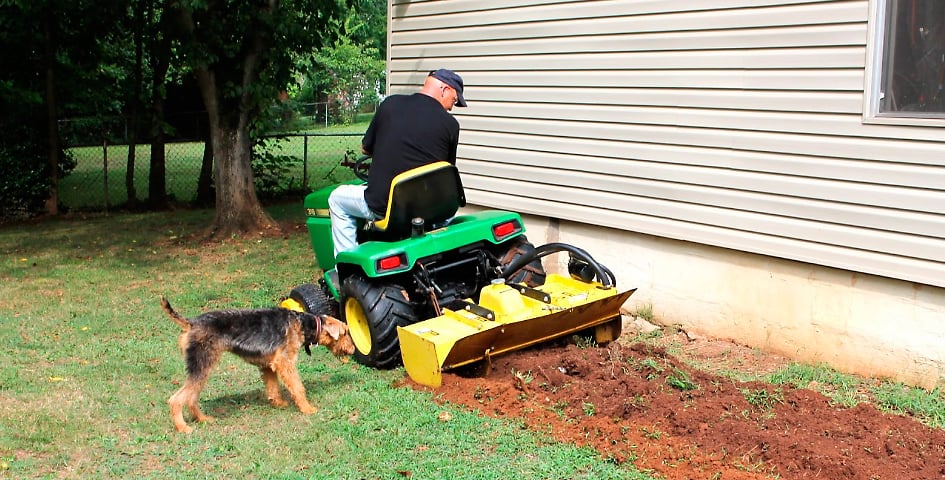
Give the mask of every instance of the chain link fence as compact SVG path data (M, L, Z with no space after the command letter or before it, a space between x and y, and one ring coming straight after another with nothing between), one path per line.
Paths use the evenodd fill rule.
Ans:
M350 169L342 165L345 159L352 159L360 150L360 144L363 133L297 133L267 136L265 155L254 151L254 163L260 158L268 158L268 167L266 171L266 182L278 184L283 192L308 192L327 185L355 178ZM59 202L68 210L105 210L128 204L128 190L126 185L129 162L129 145L102 139L100 144L75 146L68 150L76 162L75 168L59 182ZM195 200L204 156L204 141L175 141L164 146L166 193L172 201L187 203ZM151 144L142 144L135 148L133 170L135 197L143 202L148 196L148 185L150 172ZM257 190L261 187L257 176Z

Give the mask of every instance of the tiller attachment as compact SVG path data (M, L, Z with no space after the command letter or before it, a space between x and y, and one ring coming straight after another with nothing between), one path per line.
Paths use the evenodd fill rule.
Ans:
M404 327L398 327L398 335L404 366L411 379L420 384L435 388L441 385L443 371L480 361L490 362L490 357L580 332L592 334L599 345L619 338L622 322L619 309L635 289L618 293L609 271L598 265L580 249L560 244L551 244L536 249L536 257L564 249L572 252L571 277L549 273L543 285L533 288L518 284L507 284L500 279L482 289L478 304L467 300L464 309L443 309L443 315ZM508 266L505 273L511 273L535 257ZM601 282L590 281L596 275ZM573 260L573 254L579 254L579 259Z

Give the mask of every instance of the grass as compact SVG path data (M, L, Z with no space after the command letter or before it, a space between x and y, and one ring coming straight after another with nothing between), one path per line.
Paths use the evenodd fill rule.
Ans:
M792 363L778 371L768 376L766 380L775 384L787 384L798 387L815 389L828 396L836 404L846 407L851 407L867 399L865 391L858 386L861 380L857 377L835 371L824 364L818 365L812 365Z
M236 239L201 245L190 238L212 220L212 210L180 210L172 212L116 215L87 215L0 228L0 449L0 478L276 478L280 479L525 478L652 479L629 465L613 465L589 449L562 444L513 424L435 402L436 394L403 387L404 370L378 371L336 360L321 347L301 357L300 372L318 413L304 417L295 408L275 409L267 404L257 370L230 355L223 357L202 395L202 408L218 420L198 425L191 436L174 432L165 402L184 378L183 363L175 342L179 329L161 312L157 298L165 294L179 312L189 315L216 308L272 306L295 285L311 280L317 271L305 234L300 229L282 238ZM270 206L270 212L276 219L301 219L300 205Z

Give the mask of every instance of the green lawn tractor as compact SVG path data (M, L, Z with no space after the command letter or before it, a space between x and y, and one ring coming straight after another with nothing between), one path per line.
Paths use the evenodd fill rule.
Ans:
M617 292L613 274L580 248L558 243L534 247L526 238L524 223L518 213L495 210L456 215L466 201L457 168L444 161L401 173L392 183L386 217L359 227L358 248L334 256L327 198L336 185L310 193L304 201L307 228L319 267L324 271L317 281L295 287L281 307L335 316L347 323L356 347L355 360L365 365L386 370L403 364L409 376L418 383L435 388L440 385L442 371L482 361L487 366L493 356L571 334L591 335L600 344L615 340L621 333L620 307L634 291ZM560 251L570 254L567 276L543 272L541 258ZM361 182L368 164L362 156L353 167Z

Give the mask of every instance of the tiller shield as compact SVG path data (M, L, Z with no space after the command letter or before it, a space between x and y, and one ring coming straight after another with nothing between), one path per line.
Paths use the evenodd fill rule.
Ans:
M497 283L483 288L477 305L468 300L464 310L444 309L443 315L404 327L398 327L398 336L405 368L411 379L420 384L434 388L441 386L443 371L480 361L490 362L491 357L554 339L592 329L595 339L599 343L605 343L619 338L622 322L619 309L635 289L619 293L615 287L606 287L596 282L588 283L551 273L542 286L534 289L514 284Z

